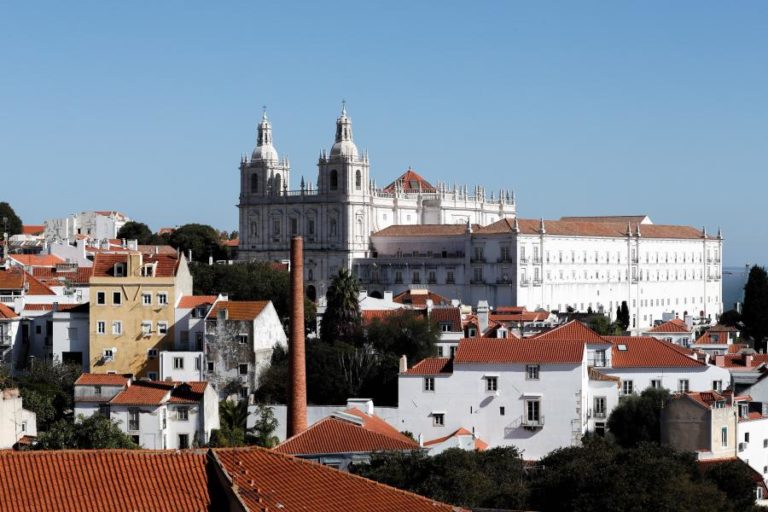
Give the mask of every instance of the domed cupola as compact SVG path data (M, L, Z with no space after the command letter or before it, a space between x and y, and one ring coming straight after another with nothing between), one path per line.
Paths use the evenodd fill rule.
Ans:
M272 143L272 132L271 125L268 119L265 108L263 113L262 120L258 127L258 132L257 145L252 154L252 160L273 161L278 161L278 154Z
M351 120L347 114L345 102L343 102L341 114L337 119L337 125L335 142L331 149L330 154L331 157L338 156L350 157L354 159L358 158L358 150L352 139L352 133Z

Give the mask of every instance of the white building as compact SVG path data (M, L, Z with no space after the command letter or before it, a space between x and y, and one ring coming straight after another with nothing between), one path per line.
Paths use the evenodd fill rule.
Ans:
M22 408L22 399L17 388L7 388L0 391L0 449L10 449L26 436L31 437L37 437L36 413Z
M45 227L43 235L47 241L63 241L74 242L79 235L94 239L116 239L118 232L123 225L131 220L121 212L115 211L84 211L76 214L72 214L64 218L46 220L44 223Z
M287 336L280 319L271 301L240 301L218 300L209 311L205 323L205 347L207 380L213 384L222 399L235 395L246 400L258 385L259 374L269 365L275 344L287 347Z
M183 296L179 301L175 311L174 338L174 349L182 351L192 350L199 351L203 350L205 330L205 319L214 303L218 300L226 297L212 295L210 296Z
M15 364L16 359L14 351L20 341L20 333L21 317L10 308L0 301L0 363L8 366L12 372L15 368Z
M218 396L208 382L179 382L133 381L118 375L102 374L83 374L75 384L75 415L87 417L95 413L107 415L143 449L184 449L207 444L212 430L220 428Z
M370 163L367 153L361 154L353 141L351 121L344 107L337 121L335 141L329 153L322 151L318 160L318 176L315 184L302 178L299 187L291 183L291 170L287 159L280 160L272 141L272 127L265 113L258 129L258 141L250 159L242 158L240 165L239 231L240 235L239 258L272 261L287 260L291 235L304 235L306 289L309 297L324 297L328 281L341 268L351 268L353 259L369 257L371 253L370 234L395 224L401 225L489 223L515 214L514 196L508 191L501 190L496 197L477 186L470 192L467 188L440 184L433 186L410 169L386 187L380 188L370 176Z
M206 380L207 374L205 364L205 356L203 351L159 351L159 360L160 380L165 381L186 382Z
M26 357L33 357L39 360L52 361L79 365L84 372L89 371L90 364L89 353L89 304L26 303L21 313L28 331L28 346L26 350Z
M722 311L722 235L708 236L705 231L686 226L655 225L646 217L570 217L555 221L505 218L486 226L452 225L391 226L371 234L371 254L367 257L356 257L352 264L362 286L373 294L385 289L397 292L426 283L436 293L474 304L487 299L491 306L523 306L530 310L587 311L603 312L614 319L617 310L625 300L630 312L630 329L636 332L667 316L692 316L713 322Z

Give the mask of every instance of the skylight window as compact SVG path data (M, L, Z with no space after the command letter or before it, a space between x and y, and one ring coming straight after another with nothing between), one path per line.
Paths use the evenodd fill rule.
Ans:
M624 344L619 344L618 346L618 350L621 351L627 351L627 346Z

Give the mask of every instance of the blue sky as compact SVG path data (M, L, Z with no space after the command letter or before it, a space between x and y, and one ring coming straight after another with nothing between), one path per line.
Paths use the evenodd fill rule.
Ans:
M341 99L347 100L358 146L369 150L374 178L383 185L410 166L430 180L515 189L521 217L648 213L655 222L723 227L726 265L768 261L768 228L764 199L768 183L768 1L611 2L181 2L4 2L0 6L0 200L9 201L27 224L87 209L118 209L154 228L200 221L228 231L237 228L238 164L241 153L252 151L262 105L268 106L278 152L290 156L295 187L301 175L314 181L319 150L331 146Z

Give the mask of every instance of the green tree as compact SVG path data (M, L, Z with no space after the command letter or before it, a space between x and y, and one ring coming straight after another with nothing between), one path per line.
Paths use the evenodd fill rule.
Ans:
M333 279L328 289L326 310L321 323L320 338L326 343L332 343L336 341L342 341L354 344L360 340L361 334L361 316L358 299L359 291L359 282L347 269L341 269Z
M153 243L153 234L148 226L144 223L133 221L129 221L121 227L117 234L117 239L137 240L139 244L149 244Z
M267 448L274 448L279 442L279 438L274 434L278 426L278 421L274 416L274 410L270 407L259 405L257 411L257 416L254 426L249 433L249 440L259 446Z
M616 323L611 323L607 316L601 314L596 314L588 318L589 327L598 334L606 336L615 335L620 335L622 330L621 326Z
M80 374L80 367L76 365L61 364L55 361L36 361L15 380L20 391L24 407L36 413L37 417L38 430L46 430L54 421L65 418L66 414L74 408L74 383Z
M742 323L742 315L737 311L733 309L726 311L722 313L717 322L722 325L740 328Z
M378 353L395 355L398 359L401 355L407 355L409 365L417 363L427 357L435 356L436 350L436 344L439 338L439 330L437 325L424 316L412 311L404 311L400 314L394 314L381 319L375 319L367 328L367 341Z
M219 405L220 424L225 424L232 428L241 428L245 431L248 415L248 405L246 401L240 401L222 400Z
M742 321L744 325L745 334L753 339L755 350L765 351L766 347L765 339L768 335L768 275L764 267L754 266L750 269L749 277L745 286L744 301L742 313Z
M0 229L7 229L8 237L22 233L23 224L22 221L8 202L0 202ZM0 239L2 236L2 232L0 232Z
M191 251L193 261L207 262L210 255L215 259L219 259L221 252L219 234L213 227L207 225L191 223L193 224L186 224L173 231L169 238L170 245L187 255Z
M647 388L640 396L632 395L622 398L618 406L614 408L607 422L608 428L618 444L624 447L633 447L645 442L660 443L660 415L665 403L669 400L669 391L663 388L659 389Z
M714 483L720 490L726 494L729 503L734 511L756 511L764 509L755 506L755 484L752 478L752 471L746 463L738 458L734 460L727 460L717 463L710 463L706 465L705 475L706 479Z
M617 318L616 322L624 331L628 329L630 322L630 315L628 306L626 301L622 301L620 308L617 312Z
M138 447L127 434L122 431L117 423L105 416L99 414L95 414L87 418L80 416L78 422L74 424L71 420L63 419L59 420L52 424L48 430L39 434L35 449L134 449Z
M225 424L221 424L219 429L212 430L209 442L209 447L238 447L246 445L245 436L245 431L241 428L237 427L233 428Z

